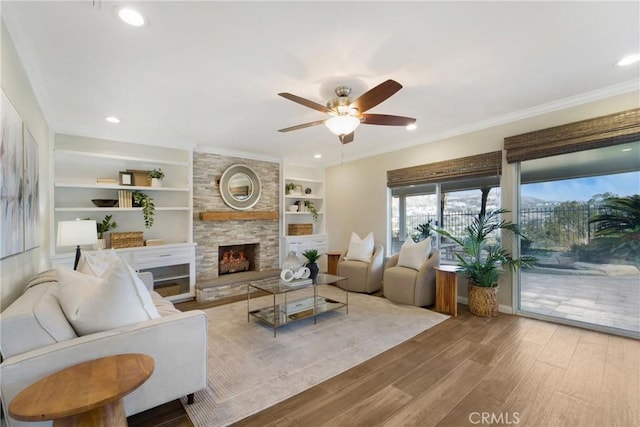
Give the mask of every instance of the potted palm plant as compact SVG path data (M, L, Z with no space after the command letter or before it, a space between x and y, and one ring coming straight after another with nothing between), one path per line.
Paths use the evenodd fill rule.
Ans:
M307 259L306 267L311 271L310 277L315 284L319 270L317 263L317 261L321 255L317 249L308 249L303 252L303 256Z
M462 273L469 281L468 295L470 312L483 317L496 316L498 312L498 280L500 273L499 266L507 266L513 271L524 266L534 266L537 260L531 256L523 256L514 259L499 243L490 244L489 235L498 230L506 230L517 236L524 237L517 224L500 219L500 215L509 211L504 208L479 214L465 230L463 237L457 237L442 229L433 230L449 238L462 247L462 254L456 253L458 261L458 272Z

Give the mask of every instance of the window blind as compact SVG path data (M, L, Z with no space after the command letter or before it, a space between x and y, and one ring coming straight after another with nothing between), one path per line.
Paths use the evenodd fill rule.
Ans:
M392 188L410 185L416 185L441 182L458 179L491 176L496 176L501 174L502 159L502 151L497 151L477 155L443 161L426 164L393 170L387 172L387 187Z
M640 108L638 108L572 123L505 138L504 147L507 152L506 158L508 163L523 161L621 144L632 142L640 140Z

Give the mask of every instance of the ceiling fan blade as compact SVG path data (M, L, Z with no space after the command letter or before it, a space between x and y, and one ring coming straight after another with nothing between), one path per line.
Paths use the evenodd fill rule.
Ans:
M278 95L283 97L287 99L318 111L326 113L333 113L333 111L327 107L323 105L317 103L300 97L289 93L279 93Z
M343 145L352 142L354 139L354 132L349 133L351 134L341 135L339 137L340 141Z
M413 118L400 116L379 114L361 114L362 119L361 124L379 125L400 126L407 126L415 123L417 119Z
M305 128L322 124L326 121L324 120L318 120L320 121L316 121L298 125L293 126L277 130L280 132L287 132Z
M354 101L351 105L359 110L359 113L363 113L384 101L400 90L403 86L395 81L390 79L367 91Z

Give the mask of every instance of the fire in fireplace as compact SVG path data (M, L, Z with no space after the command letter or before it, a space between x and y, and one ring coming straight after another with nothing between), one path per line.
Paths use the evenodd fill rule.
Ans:
M219 258L218 269L219 275L256 270L256 257L258 244L243 244L237 245L220 246L218 250Z

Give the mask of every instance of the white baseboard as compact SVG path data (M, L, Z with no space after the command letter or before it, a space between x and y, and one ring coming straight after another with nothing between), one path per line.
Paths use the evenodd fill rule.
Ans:
M502 313L509 314L513 314L515 313L512 306L508 305L499 304L498 311ZM457 302L466 305L468 305L468 298L466 297L459 296Z

